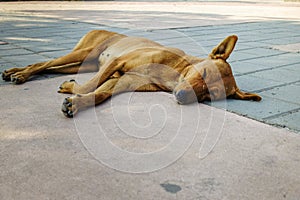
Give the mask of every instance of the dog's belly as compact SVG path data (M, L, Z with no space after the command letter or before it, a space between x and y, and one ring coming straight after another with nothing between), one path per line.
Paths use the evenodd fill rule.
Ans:
M162 47L160 44L144 38L134 37L125 37L110 46L101 53L98 60L100 66L106 63L109 63L115 59L127 54L128 54L142 48L157 47Z

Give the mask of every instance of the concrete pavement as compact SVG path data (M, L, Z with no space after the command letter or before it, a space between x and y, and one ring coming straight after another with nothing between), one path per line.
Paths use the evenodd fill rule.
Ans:
M300 117L299 90L299 78L300 60L299 54L300 34L300 16L294 11L299 9L299 4L283 3L276 1L269 3L246 2L161 3L72 2L64 3L51 2L46 4L39 2L18 4L1 2L0 59L1 70L14 66L22 66L60 56L68 52L83 34L92 29L105 29L150 38L166 45L180 48L193 55L206 56L215 45L227 35L236 33L239 37L239 41L230 60L238 85L244 90L258 93L263 96L263 101L258 103L231 100L206 104L212 105L195 104L185 107L178 106L173 100L171 95L163 93L135 93L132 98L122 95L114 97L112 101L82 112L73 120L64 118L60 112L60 108L63 98L69 96L55 93L60 82L73 78L89 78L92 74L60 76L45 75L36 77L23 85L15 85L5 82L0 82L1 117L0 126L0 174L0 199L202 199L297 199L300 195L300 152L299 121ZM155 152L170 143L169 137L178 138L178 149L169 149L168 154L160 154L159 158L161 162L142 157L137 165L120 156L125 152L116 155L104 144L93 146L88 138L98 138L98 134L87 137L90 132L108 135L110 141L128 152ZM162 136L156 135L152 130L161 125ZM130 137L136 132L142 134L137 136L142 142ZM292 132L286 129L274 127L263 123L290 128ZM102 157L101 152L105 152L112 157ZM134 171L141 165L144 170ZM151 173L134 174L155 170ZM199 160L199 153L205 158ZM224 111L224 108L237 114ZM243 118L242 115L255 119ZM101 131L96 131L99 124ZM122 111L116 115L115 110ZM172 132L179 134L169 136ZM126 156L131 159L132 153ZM149 141L144 138L150 136Z

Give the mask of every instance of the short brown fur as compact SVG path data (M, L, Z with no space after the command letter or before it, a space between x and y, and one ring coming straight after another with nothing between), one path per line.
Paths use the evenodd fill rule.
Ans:
M66 98L63 103L62 112L68 117L73 117L80 109L98 104L115 94L128 91L160 91L173 92L178 103L183 104L191 103L196 101L201 102L205 100L218 100L227 98L260 101L261 97L256 94L242 92L237 86L230 66L226 61L232 52L237 41L237 36L233 35L226 38L218 45L214 48L207 58L203 59L188 55L179 49L166 47L147 39L143 38L130 37L117 33L100 30L94 30L85 35L78 43L71 53L50 61L30 65L23 68L12 68L4 71L2 74L3 79L18 84L24 83L33 75L39 73L65 73L92 72L97 71L96 75L91 79L82 85L77 84L74 80L67 81L61 84L58 92L76 94L75 96Z

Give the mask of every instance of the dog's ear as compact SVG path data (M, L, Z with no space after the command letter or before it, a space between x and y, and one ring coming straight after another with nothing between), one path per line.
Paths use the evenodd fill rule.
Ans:
M235 35L231 35L224 39L219 45L215 47L209 55L211 59L217 59L222 58L220 59L226 60L230 55L233 50L238 39L239 38Z

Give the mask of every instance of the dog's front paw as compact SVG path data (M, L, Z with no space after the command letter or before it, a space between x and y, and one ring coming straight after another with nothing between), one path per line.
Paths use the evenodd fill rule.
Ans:
M58 91L60 93L64 93L75 94L76 92L75 88L79 87L78 86L78 85L74 79L69 80L71 81L66 81L61 84Z
M71 118L77 113L78 109L77 109L75 104L74 106L73 99L72 97L68 97L64 99L62 106L62 111L65 116L69 118Z

